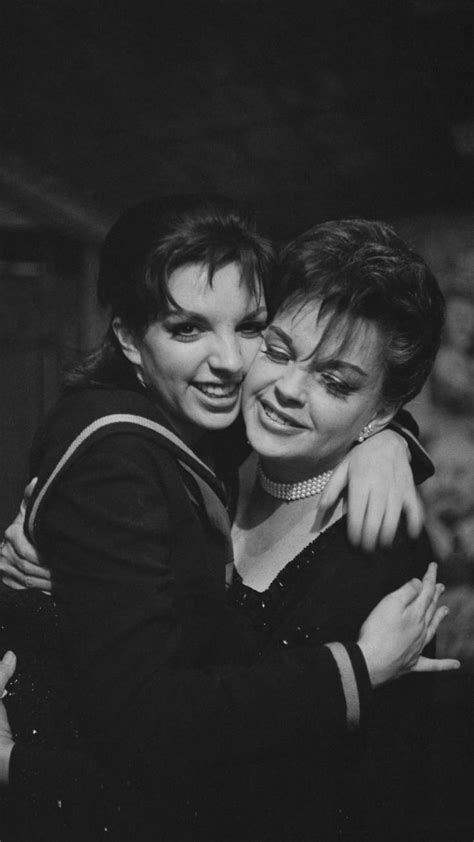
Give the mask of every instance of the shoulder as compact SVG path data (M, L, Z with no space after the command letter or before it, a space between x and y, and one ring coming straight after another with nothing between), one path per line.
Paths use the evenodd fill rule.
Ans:
M138 414L153 420L163 421L161 414L144 391L142 392L116 388L85 387L66 390L61 396L45 418L39 430L40 438L47 440L48 436L64 440L73 438L87 426L102 417L117 414Z
M71 389L64 393L50 412L39 429L34 442L32 454L32 476L47 471L53 467L70 447L84 449L82 442L88 441L87 450L97 441L120 435L124 440L120 448L120 453L135 449L148 451L152 446L145 441L153 437L146 435L127 421L135 416L163 424L163 419L159 411L145 393L116 388L112 389L88 387ZM109 448L102 441L104 457ZM156 437L152 448L157 448Z
M61 488L62 495L67 487L74 499L83 498L86 503L90 495L97 499L100 494L111 495L115 500L125 495L129 501L133 497L136 505L142 507L149 495L158 496L164 502L170 498L174 499L183 486L177 461L167 447L165 441L152 430L138 426L129 420L135 415L161 424L162 419L150 400L142 395L127 391L87 388L73 390L60 399L48 418L36 443L33 472L39 479L30 503L28 517L34 518L55 489Z

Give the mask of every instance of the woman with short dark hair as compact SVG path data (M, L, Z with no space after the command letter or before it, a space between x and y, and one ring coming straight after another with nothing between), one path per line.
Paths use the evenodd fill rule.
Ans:
M440 342L445 306L439 286L425 262L386 224L363 220L346 220L317 225L286 246L281 257L273 316L244 385L243 410L247 434L254 453L240 469L240 499L232 531L236 571L228 598L249 618L260 636L262 655L312 641L351 640L367 612L386 594L413 574L420 575L434 556L426 534L412 541L403 522L391 547L365 553L348 541L345 508L340 503L322 532L314 523L322 488L356 440L366 439L385 427L396 411L420 391L431 369ZM409 676L376 693L375 705L367 722L367 737L315 745L308 736L307 747L262 760L244 774L240 768L234 776L234 838L251 840L328 840L336 839L405 840L418 823L431 819L428 752L428 727L431 687L426 678Z

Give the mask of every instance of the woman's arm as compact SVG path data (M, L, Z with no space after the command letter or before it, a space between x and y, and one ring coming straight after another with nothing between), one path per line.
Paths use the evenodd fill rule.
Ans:
M370 696L370 681L363 662L349 644L339 655L322 646L277 653L265 662L219 665L215 654L223 660L227 618L224 611L223 570L216 571L222 588L216 592L192 519L202 528L189 503L168 509L172 485L183 482L173 458L147 440L124 434L109 437L75 463L60 481L42 511L38 536L51 563L74 677L74 695L86 734L130 762L146 755L161 775L178 774L185 756L193 769L240 754L272 751L319 734L345 733L350 705L346 679L351 681L363 713ZM382 674L387 655L395 674L407 652L404 636L392 629L387 640L401 647L396 654L385 649L379 659L369 645L368 656L372 678ZM180 581L174 551L177 541L187 553L187 581Z
M409 534L414 539L420 534L424 520L423 508L415 486L423 482L434 473L434 467L428 455L418 440L418 426L410 413L405 410L399 410L386 429L370 437L361 444L355 446L336 469L321 498L318 516L320 527L324 526L339 498L345 493L347 500L347 511L348 535L352 543L368 552L379 546L390 546L393 542L400 522L401 514L405 515Z
M415 485L409 458L409 452L406 440L392 430L385 429L353 447L334 472L321 497L318 513L319 528L323 528L333 509L342 495L347 497L347 518L349 538L354 545L360 545L366 552L373 551L378 546L389 546L394 539L403 513L406 517L408 531L413 538L420 533L423 523L423 509Z
M429 455L420 443L419 436L419 427L415 420L409 411L405 409L400 409L393 418L388 427L404 438L408 446L410 453L410 460L415 483L418 485L422 483L434 474L434 467Z
M51 592L51 571L40 564L39 556L36 549L27 538L24 532L25 514L29 500L37 482L36 477L25 487L24 496L20 508L16 517L7 529L0 545L0 574L3 584L12 589L31 588Z
M331 652L341 671L342 684L351 674L344 671L344 661L351 650L334 643L327 646L303 647L267 658L261 668L207 670L201 673L202 702L211 702L211 706L198 704L198 721L188 719L186 714L197 712L192 699L181 695L176 732L176 716L166 717L157 730L156 710L150 722L150 702L157 703L164 688L166 695L172 686L196 692L196 670L178 671L168 681L162 677L145 688L145 700L139 692L129 713L138 717L139 729L130 720L125 731L115 720L112 748L119 770L131 768L144 786L151 790L163 780L163 769L159 777L156 759L164 760L166 778L183 777L190 755L193 762L189 768L196 772L195 760L198 756L208 770L210 734L231 737L225 743L222 761L252 753L267 746L265 731L274 716L273 708L278 705L282 663L289 663L294 670L297 654L304 656L296 664L297 679L302 677L301 666L309 666L317 681L323 676L317 669L317 651ZM436 608L440 589L435 583L436 570L431 564L423 580L413 580L383 599L370 614L360 631L359 642L351 654L362 673L369 667L374 684L390 679L403 672L454 668L460 664L453 661L433 661L419 656L422 648L433 636L446 610ZM99 773L93 753L84 750L50 749L19 744L14 746L4 707L0 702L0 784L5 785L10 780L17 794L26 793L37 796L37 790L58 798L70 796L76 786L90 785L90 778ZM273 706L260 712L253 707L260 696L258 690L269 677L271 682ZM0 663L0 696L15 668L15 659L10 652ZM214 704L219 692L215 683L216 678L225 686L226 727L221 732L220 711ZM233 704L237 702L236 711L242 713L241 689L249 709L244 721L235 720ZM311 723L304 719L305 739L310 737ZM188 740L192 732L198 744L191 749ZM291 699L291 707L301 699L298 691ZM285 733L289 746L294 747L293 735ZM366 653L367 662L361 661L361 651ZM228 690L238 691L236 700ZM327 695L331 690L326 684L323 691ZM171 693L172 704L176 704L176 696ZM253 748L248 745L248 729ZM318 715L315 707L309 714ZM130 683L136 676L130 673ZM246 694L251 684L251 696ZM275 721L278 730L278 714Z
M13 652L7 651L0 662L0 784L9 784L11 754L14 745L9 722L6 713L3 699L7 692L6 688L16 669L16 657Z

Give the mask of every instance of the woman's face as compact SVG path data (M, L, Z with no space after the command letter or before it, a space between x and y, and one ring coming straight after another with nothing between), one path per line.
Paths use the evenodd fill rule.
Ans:
M267 314L263 299L259 301L240 281L240 269L237 264L229 264L215 273L211 287L208 282L207 268L197 264L190 264L176 270L170 277L169 292L179 307L150 325L141 341L135 343L136 356L128 358L137 365L140 377L155 393L180 434L192 439L204 430L217 430L225 428L234 421L240 409L242 382L261 343L261 333L266 323Z
M324 318L316 324L319 307L312 303L304 308L280 313L264 333L264 340L246 379L243 395L243 409L248 439L275 480L290 481L306 478L334 467L349 449L365 425L371 422L374 432L386 423L393 413L383 411L381 391L383 379L380 362L381 344L376 327L367 322L359 322L349 342L342 343L338 337L326 337L314 355L310 356L323 336Z

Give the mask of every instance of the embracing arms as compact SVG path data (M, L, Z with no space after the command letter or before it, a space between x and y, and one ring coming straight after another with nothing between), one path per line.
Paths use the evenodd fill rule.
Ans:
M365 687L365 697L359 693L364 682L363 673L368 667L374 687L409 670L419 672L458 667L455 661L432 661L419 655L432 638L447 609L436 607L440 589L436 584L436 565L431 565L422 582L416 578L383 599L363 623L357 646L349 649L337 643L316 647L301 647L300 658L294 658L295 650L276 654L259 666L238 669L230 667L212 671L186 670L170 675L166 672L151 677L128 704L126 720L113 720L112 756L123 770L129 767L146 790L159 785L160 768L156 760L162 761L167 777L182 776L188 764L192 775L196 773L196 762L206 768L209 760L216 761L250 755L256 751L290 748L314 735L313 718L326 714L317 725L325 736L345 730L355 681L357 702L365 713L370 687ZM87 751L50 751L25 745L14 746L4 707L0 702L0 785L8 783L12 759L11 779L18 792L30 792L40 782L47 792L56 791L57 798L98 770ZM15 656L8 652L0 663L0 695L15 669ZM321 694L328 698L332 712L315 704ZM293 715L285 719L285 730L281 733L281 714L291 710ZM134 684L135 676L130 663L128 681ZM346 710L341 710L341 697L345 697ZM303 695L312 688L311 701ZM301 720L295 727L294 711ZM355 668L346 669L349 658ZM314 684L308 684L308 675L312 675ZM196 691L201 694L196 708ZM216 756L215 739L220 752Z
M220 665L213 660L214 645L221 644L223 613L220 602L187 601L190 614L185 618L176 613L181 596L173 590L173 575L170 566L170 516L165 492L154 479L158 468L163 476L163 465L146 442L138 447L132 436L113 437L71 470L60 486L43 517L44 547L51 559L65 618L69 657L75 669L74 694L86 734L110 747L111 752L136 767L149 783L154 780L150 766L160 775L177 775L185 756L193 769L233 756L282 748L282 743L306 742L309 735L344 733L351 715L347 682L355 684L362 716L371 696L368 669L374 685L415 665L420 669L452 666L451 662L428 664L417 659L444 612L436 609L437 592L432 569L423 586L417 581L405 586L385 604L362 631L359 643L338 647L310 646L279 652L262 662ZM203 578L196 567L197 594ZM286 730L276 727L284 719ZM196 542L189 538L190 552Z
M415 482L421 482L433 473L432 463L416 438L417 428L410 414L400 410L389 428L377 434L352 449L339 465L322 494L318 511L318 523L322 526L343 492L347 495L347 518L349 538L356 545L360 544L366 551L373 550L377 544L388 545L393 540L402 513L406 514L408 531L414 538L420 533L423 520L422 506L416 490ZM36 481L32 480L25 490L25 496L18 515L6 531L3 544L0 549L0 572L3 583L12 588L30 587L51 592L51 571L41 563L38 553L26 537L23 530L25 507Z

